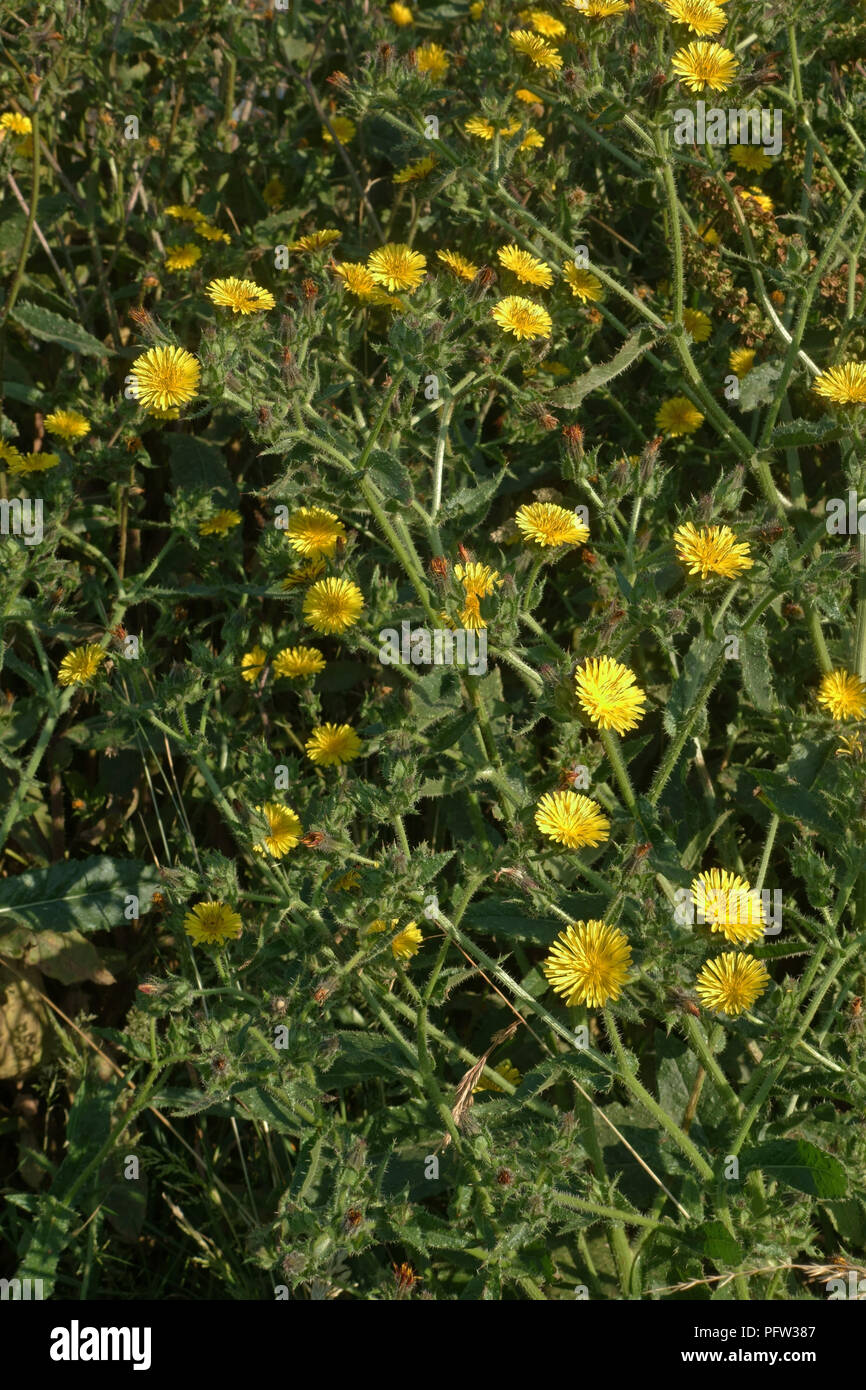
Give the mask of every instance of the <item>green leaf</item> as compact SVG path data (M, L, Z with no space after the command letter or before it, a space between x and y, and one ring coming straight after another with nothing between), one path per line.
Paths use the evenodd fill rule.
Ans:
M848 1185L845 1169L840 1161L825 1151L803 1139L782 1139L755 1146L741 1153L741 1166L744 1171L760 1169L768 1179L775 1180L790 1188L818 1198L840 1198L846 1196Z
M409 502L413 495L412 480L407 468L395 457L379 449L373 449L369 457L367 475L385 496L387 509L392 510L395 502Z
M632 334L609 362L596 365L583 375L552 393L551 398L554 403L566 408L577 408L588 394L604 386L623 372L644 354L657 341L658 335L644 325Z
M202 492L211 496L216 488L224 492L226 500L235 501L237 497L237 489L226 464L222 450L207 441L190 435L167 433L163 436L169 449L171 475L175 487L192 492Z
M109 930L124 924L127 896L139 898L139 913L148 911L153 892L160 888L162 882L156 869L135 860L114 859L106 856L94 856L84 860L64 861L51 866L0 880L0 924L10 921L23 923L33 928L49 928L52 932Z
M780 424L773 430L771 441L774 448L812 448L819 444L837 441L845 435L846 430L843 424L828 415L815 420L797 419Z
M760 787L773 812L783 820L798 821L809 827L835 839L840 836L840 825L829 816L819 796L790 779L785 772L763 769L758 771L748 770Z
M112 355L107 348L78 324L40 306L21 300L16 305L10 317L19 326L34 336L45 341L56 342L75 352L85 355L104 357Z
M775 391L776 382L782 371L782 360L773 359L751 370L740 382L739 406L741 411L750 412L771 401Z
M756 625L749 630L737 632L744 687L749 697L759 710L768 711L773 708L772 671L766 631L762 626Z

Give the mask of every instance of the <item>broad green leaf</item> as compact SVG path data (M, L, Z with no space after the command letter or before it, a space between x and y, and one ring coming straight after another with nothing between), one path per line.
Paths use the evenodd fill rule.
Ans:
M62 861L47 868L30 871L0 880L0 926L12 922L23 923L33 928L48 928L53 932L63 932L75 929L86 932L114 929L126 921L127 898L134 896L140 901L137 916L148 911L153 893L161 886L161 880L156 869L139 861L94 856L84 860Z
M16 304L10 318L19 326L34 336L45 341L56 342L75 352L85 355L104 357L111 355L110 350L79 325L52 311L26 301L21 301Z
M741 1170L744 1174L755 1169L762 1171L766 1178L777 1181L788 1187L818 1198L840 1198L846 1196L848 1185L845 1169L840 1161L825 1151L803 1139L779 1139L743 1151L740 1158Z

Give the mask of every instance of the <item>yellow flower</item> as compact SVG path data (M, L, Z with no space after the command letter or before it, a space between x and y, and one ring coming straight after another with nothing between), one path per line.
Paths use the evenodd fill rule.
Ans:
M589 536L589 528L577 519L575 513L553 503L536 502L522 506L516 514L515 521L524 537L542 547L583 544Z
M837 404L854 405L866 404L866 363L852 361L823 371L816 378L812 388L815 393Z
M273 209L277 208L284 202L286 195L286 187L280 177L275 175L266 184L262 190L262 197L267 206Z
M355 731L347 724L327 724L314 728L305 746L309 759L319 766L341 765L355 759L362 751L362 744Z
M850 757L856 761L861 761L864 756L864 747L862 738L859 733L855 732L849 735L840 735L840 742L835 751L835 757Z
M352 119L341 115L332 115L329 120L340 143L345 145L355 136L357 127ZM323 126L322 131L322 138L325 143L333 143L333 138L328 128Z
M521 88L516 90L515 94L516 98L528 104L542 104L541 98L526 88Z
M361 299L370 299L377 289L376 282L368 268L361 263L339 263L335 268L335 272L342 280L346 289Z
M492 595L497 587L503 583L497 571L491 570L489 566L476 562L469 562L465 566L459 563L454 566L454 574L457 580L462 583L467 594L473 593L480 597Z
M535 821L540 831L550 839L573 849L598 846L609 838L610 823L595 801L569 790L546 794L540 799L535 815Z
M183 925L185 930L196 945L222 945L226 940L239 938L243 929L242 921L238 913L221 902L204 902L195 905L184 919Z
M87 417L74 410L57 410L46 416L44 420L44 424L49 433L63 438L67 443L76 441L84 436L89 432L91 425Z
M733 531L728 526L714 526L698 531L690 521L678 527L674 533L677 557L687 566L689 574L700 574L702 580L706 580L710 573L729 579L737 577L755 563L750 557L748 542L736 542Z
M220 240L229 245L231 239L229 234L215 227L209 223L207 219L199 215L194 222L193 227L194 233L209 241L215 242Z
M42 451L23 454L11 447L8 451L4 451L7 461L8 471L13 474L27 474L47 471L55 467L61 462L57 454Z
M629 8L625 0L565 0L569 6L589 18L607 18L624 12Z
M413 15L411 9L407 5L400 3L393 3L389 5L389 14L393 22L400 27L404 27L413 24Z
M584 302L590 301L595 302L601 300L603 291L601 281L593 274L587 270L575 266L573 262L567 262L563 269L564 277L571 288L572 294Z
M467 592L465 596L465 605L460 612L459 616L462 627L466 630L480 630L486 628L487 624L480 612L480 599L477 593Z
M418 952L423 941L421 932L416 922L412 921L391 940L391 950L395 959L408 960Z
M520 340L537 338L549 336L552 330L552 321L547 310L527 298L519 296L508 296L497 302L491 312L493 318L503 330L511 333Z
M284 648L275 655L272 664L272 668L275 678L295 679L316 674L325 669L326 663L322 654L318 649L305 646L290 648Z
M268 833L261 842L254 845L253 849L258 853L269 853L272 857L281 858L298 844L303 832L301 822L292 808L277 802L270 802L256 809L263 813L268 825Z
M319 578L325 571L325 562L320 558L315 558L293 569L284 579L281 586L284 589L290 589L299 585Z
M482 15L484 8L483 0L473 0L469 7L469 13L471 18L477 21Z
M422 73L429 73L432 80L437 81L443 78L448 71L449 63L444 49L436 43L430 42L418 48L415 53L416 69Z
M415 289L423 278L427 258L404 244L389 243L368 256L367 265L373 280L391 292Z
M491 122L480 116L474 116L465 122L464 128L467 133L476 135L485 140L492 140L496 132L496 128Z
M302 236L289 245L289 250L297 252L314 252L322 249L334 243L340 239L342 234L336 229L323 229Z
M496 1066L495 1070L499 1077L516 1087L521 1080L521 1075L518 1069L510 1063L510 1059L506 1058ZM488 1091L501 1093L503 1088L492 1081L487 1080L483 1075L473 1089L473 1093Z
M437 252L438 258L458 277L472 282L480 269L460 253L446 250Z
M731 350L729 358L729 364L732 371L739 377L744 377L754 367L755 350L746 348L740 348Z
M19 463L23 457L19 450L13 445L9 444L0 437L0 463L10 464L8 465Z
M725 870L714 869L698 876L691 884L692 899L698 913L698 920L710 926L712 932L722 932L733 944L750 944L761 938L764 931L764 915L761 895L750 888L748 881Z
M321 634L338 634L356 623L364 604L362 592L353 581L340 578L327 578L319 581L312 585L304 600L303 613L308 624Z
M718 244L720 239L717 231L710 223L704 221L697 223L697 232L699 237L703 240L706 245L712 246Z
M542 38L528 30L517 30L509 33L509 38L516 51L529 58L532 63L536 66L557 71L561 69L563 60L558 50L552 45L546 42Z
M205 292L216 306L231 308L234 313L245 315L275 308L275 299L268 291L257 285L254 281L230 277L211 281Z
M28 116L15 112L4 112L0 117L0 139L4 138L7 131L23 136L32 134L32 121Z
M774 208L773 202L771 198L763 193L759 188L752 187L752 188L740 192L741 200L747 203L755 203L764 213L772 213Z
M261 674L267 660L267 654L262 647L255 645L251 650L243 655L241 661L242 678L251 684L256 682Z
M347 872L335 880L331 885L332 891L342 891L349 892L356 891L360 886L360 875L358 869L352 869Z
M770 977L763 963L744 952L730 952L714 958L706 963L697 977L696 987L702 1003L705 1008L732 1016L736 1016L751 1008L758 997L766 990Z
M193 243L185 243L168 248L165 263L166 269L170 271L184 270L192 267L201 257L201 250Z
M89 683L97 673L106 655L105 651L95 643L75 648L63 658L58 671L58 682L64 686Z
M535 9L520 12L519 18L522 23L529 23L536 32L548 38L555 39L565 36L567 32L566 26L562 22L545 12Z
M724 28L727 21L723 10L711 0L662 0L663 7L674 20L685 25L700 36L714 36Z
M862 719L866 713L866 683L857 675L851 674L844 669L839 669L822 676L817 696L818 703L825 707L837 720Z
M566 1005L585 1004L592 1008L602 1007L610 1000L614 1001L619 997L631 963L631 949L626 936L621 930L596 919L569 925L558 936L542 966L544 972L553 990L564 998Z
M319 507L308 508L304 507L290 515L287 531L287 539L291 547L302 555L310 557L319 556L333 557L338 541L345 540L345 529L342 522L331 512Z
M697 41L677 50L672 59L672 65L675 72L692 92L699 92L707 88L714 90L726 90L735 78L738 61L731 51L714 42Z
M760 146L745 145L739 144L731 148L730 157L734 163L754 173L763 173L772 166L772 161Z
M553 282L552 272L547 264L512 243L512 244L497 251L497 257L505 269L511 271L521 282L548 288Z
M589 659L574 673L579 703L593 724L604 730L613 729L620 734L635 728L645 713L646 695L636 683L634 674L630 669L613 658L605 657L599 659Z
M200 524L198 529L200 535L219 535L224 538L229 531L241 523L242 518L239 512L229 509L222 509Z
M683 322L687 331L695 342L703 342L709 338L711 331L711 319L705 312L686 307L683 312Z
M435 166L435 158L430 155L405 166L393 175L393 181L396 185L423 179Z
M196 208L188 205L173 205L166 207L165 214L177 220L193 223L202 220L203 216Z
M704 416L686 397L678 396L664 402L657 412L655 419L656 427L674 437L678 437L695 432L703 422Z
M173 346L152 347L137 359L131 370L133 380L130 386L132 393L146 409L167 410L187 403L196 396L200 378L200 365L197 359L184 349Z
M393 930L398 926L399 918L390 919L390 923L384 919L374 919L368 926L366 930L368 934L378 934L388 930Z

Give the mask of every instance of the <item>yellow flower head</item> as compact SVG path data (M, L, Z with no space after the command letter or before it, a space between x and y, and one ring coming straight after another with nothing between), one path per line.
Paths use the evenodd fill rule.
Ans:
M166 255L165 266L168 271L175 271L189 269L200 259L202 252L194 243L185 243L170 247Z
M407 5L400 3L393 3L389 5L389 15L393 22L400 27L410 26L413 22L413 15L411 9Z
M462 583L467 594L473 593L480 597L492 595L497 587L503 582L497 571L491 570L489 566L476 562L470 562L465 565L460 564L454 565L454 574L457 580Z
M314 675L325 669L326 663L322 654L318 649L305 646L291 648L285 648L276 654L272 663L274 678L296 679Z
M471 282L478 273L479 268L458 252L446 250L437 252L438 257L457 277Z
M268 827L268 834L264 836L263 840L252 847L258 853L267 853L276 858L281 858L298 844L303 833L301 822L292 808L277 802L265 803L264 808L257 808L265 817Z
M414 290L422 281L427 261L423 254L414 251L406 244L389 243L368 256L367 266L374 281L391 292L406 290Z
M345 540L345 529L342 522L331 512L319 507L308 508L304 507L290 516L286 534L289 543L293 549L305 556L324 556L333 557L338 541Z
M674 437L678 437L695 432L703 422L704 416L686 397L676 396L664 402L656 413L655 422L658 429Z
M351 869L336 879L330 886L333 891L341 891L350 892L357 891L360 886L360 875L358 869Z
M59 455L44 451L21 454L12 446L7 446L3 451L8 471L14 475L27 474L47 471L57 466L60 462Z
M566 26L559 20L543 11L535 9L520 12L519 18L522 23L530 24L535 31L547 38L556 39L564 37L567 32Z
M165 208L166 215L180 221L194 223L202 219L203 215L195 207L188 205L172 205Z
M601 281L593 274L585 269L575 266L573 262L567 262L563 269L563 275L570 287L573 295L583 302L595 302L601 300L603 291Z
M357 127L351 118L340 115L332 115L329 119L338 140L344 146L355 136ZM322 131L322 138L325 143L333 143L333 137L327 127L323 126Z
M228 233L217 228L210 224L206 218L198 215L193 224L193 230L195 234L200 236L206 240L213 242L220 241L229 244L231 239Z
M243 929L242 921L238 913L221 902L204 902L195 905L184 919L183 925L186 932L196 945L221 945L228 940L240 937Z
M529 58L535 66L560 71L563 61L557 48L529 30L517 30L509 33L509 38L516 51Z
M672 59L672 65L675 72L692 92L699 92L707 88L714 90L725 90L733 83L739 62L731 51L714 42L696 41L676 51Z
M253 281L231 277L226 279L217 279L210 282L205 292L215 305L230 308L235 313L246 315L270 309L276 305L272 295Z
M711 329L711 319L705 312L686 307L683 312L683 323L686 330L695 342L704 342L710 337Z
M243 655L241 661L241 670L243 679L250 684L255 683L263 671L267 658L267 653L261 646L255 645L251 650Z
M262 197L267 206L273 209L279 208L285 199L287 190L285 185L279 176L275 175L268 180L262 190Z
M63 658L58 671L58 682L62 685L87 684L94 678L106 656L105 651L95 643L75 648Z
M549 265L514 244L499 249L497 256L504 268L512 272L521 282L548 288L554 281Z
M744 377L754 367L755 350L746 348L740 348L731 350L729 358L730 369L739 377Z
M519 296L507 296L497 302L490 313L502 330L511 333L520 340L540 338L549 336L552 330L552 321L547 310L527 298Z
M569 789L543 795L535 812L535 821L540 831L550 839L573 849L598 846L609 838L610 823L596 802Z
M838 669L822 677L817 695L818 703L827 709L836 720L862 719L866 713L866 683L857 675L851 674L844 669Z
M163 411L184 405L196 396L200 378L200 365L197 359L183 348L172 346L158 346L150 349L138 358L131 369L132 382L129 388L141 405L148 409Z
M727 21L723 10L712 0L662 0L663 7L673 19L686 26L701 37L717 35L724 27Z
M750 557L748 542L736 542L733 531L728 526L714 526L697 530L692 523L685 523L677 528L674 535L677 556L687 567L690 574L700 574L702 581L712 574L730 579L737 577L755 563Z
M0 117L0 139L4 138L7 131L23 136L32 134L32 121L28 116L15 112L4 112Z
M521 1075L518 1069L510 1063L510 1059L506 1058L496 1066L495 1070L498 1076L515 1087L521 1080ZM503 1088L482 1075L479 1081L473 1088L473 1093L488 1091L501 1093Z
M420 180L432 171L437 161L431 154L407 165L393 175L393 183L401 184Z
M829 369L820 373L816 378L812 388L815 393L836 404L849 405L866 405L866 363L852 361Z
M353 581L340 578L327 578L313 584L305 597L303 611L306 622L321 634L338 634L357 622L364 603L362 592Z
M419 72L429 74L432 80L437 81L442 79L448 71L449 63L444 49L438 44L431 42L423 45L415 51L415 57L416 67Z
M229 531L241 523L242 519L240 512L230 509L222 509L200 524L198 529L200 535L218 535L225 538Z
M373 296L377 288L376 282L368 268L360 263L351 263L347 262L336 265L335 272L342 280L345 287L351 293L362 299L368 299Z
M766 213L772 213L774 208L773 202L771 198L763 193L759 188L754 187L741 191L739 195L744 203L748 204L750 203L754 204Z
M760 939L764 931L764 912L760 894L752 890L746 880L725 870L713 869L698 876L691 884L692 900L697 910L699 922L709 925L712 932L722 932L733 944L750 944Z
M567 926L558 936L542 966L544 972L553 990L562 997L567 1005L585 1004L592 1008L602 1007L610 1000L614 1001L619 997L631 963L631 949L626 936L621 930L596 919L581 921Z
M327 724L314 728L305 746L309 760L320 766L339 766L356 758L362 752L362 744L355 731L347 724Z
M741 167L755 173L762 173L772 166L772 161L760 146L746 145L739 144L731 148L730 153L731 160Z
M83 437L89 432L91 425L87 417L74 410L57 410L46 416L44 420L44 424L49 433L59 436L67 443L73 442Z
M620 734L635 728L645 713L646 695L637 685L634 674L630 669L613 658L604 657L600 659L588 659L576 672L575 681L579 703L593 724L604 730L613 729Z
M625 0L565 0L569 6L588 18L605 18L624 13L629 8Z
M714 958L706 963L697 977L696 987L702 1003L705 1008L735 1017L751 1007L768 986L770 977L763 963L744 952L730 952Z
M515 97L527 104L542 104L541 98L530 90L523 88L515 90Z
M423 941L423 936L416 922L412 921L392 939L391 944L392 953L395 959L408 960L418 952Z
M334 243L340 239L342 234L336 229L322 229L302 236L289 245L289 250L297 252L313 252L318 251Z
M316 580L325 572L325 562L320 558L314 558L296 567L284 578L281 585L282 589L290 589L304 583Z
M515 521L525 539L543 547L583 544L589 537L589 528L577 518L575 513L553 503L536 502L522 506L516 514Z

